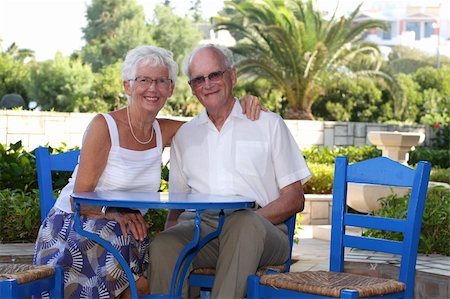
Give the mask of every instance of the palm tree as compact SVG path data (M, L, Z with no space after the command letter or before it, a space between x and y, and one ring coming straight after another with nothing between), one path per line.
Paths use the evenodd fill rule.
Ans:
M354 76L362 76L385 75L379 71L381 64L381 55L376 45L360 41L361 36L367 29L378 27L384 28L384 22L372 20L356 23L355 18L358 14L361 4L346 18L333 15L329 20L325 20L321 13L316 10L312 1L296 0L246 0L238 2L226 1L226 9L227 15L218 19L216 30L229 30L233 35L242 37L232 49L238 58L237 66L244 77L265 79L272 84L272 88L281 89L288 104L288 110L284 117L298 119L314 119L311 109L312 104L324 90L327 81L337 74L344 73Z

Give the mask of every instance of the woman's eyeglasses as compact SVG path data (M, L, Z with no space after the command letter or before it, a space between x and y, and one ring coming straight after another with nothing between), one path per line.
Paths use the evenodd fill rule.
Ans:
M205 83L207 77L209 81L216 82L221 80L222 79L225 72L229 70L227 69L223 71L219 71L213 72L211 73L206 76L199 76L190 80L188 82L192 88L197 88L201 86Z
M135 80L131 79L130 81L135 81L138 86L148 88L154 83L157 88L165 88L169 86L172 81L171 79L163 78L159 78L153 79L149 77L143 76L139 76L134 79Z

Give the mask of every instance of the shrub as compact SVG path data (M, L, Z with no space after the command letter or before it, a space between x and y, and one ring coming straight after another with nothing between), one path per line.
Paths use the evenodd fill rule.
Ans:
M435 136L431 138L432 144L433 144L433 148L440 149L448 149L450 144L450 123L444 124L435 123L432 128Z
M39 192L37 182L37 175L34 151L26 152L20 141L7 148L6 145L0 144L0 184L1 188L0 193L0 231L2 231L0 238L0 243L13 242L34 242L37 236L38 230L40 226L40 215ZM167 213L167 210L149 210L145 217L149 225L149 235L151 236L160 231L163 230ZM56 197L60 191L67 183L72 173L62 172L52 172L52 179ZM161 191L167 191L168 171L168 164L162 165ZM76 148L69 149L65 143L62 143L60 147L54 148L50 147L50 152L54 154L71 150Z
M360 147L353 146L345 147L338 147L336 146L330 149L326 145L322 150L317 146L312 146L311 148L302 150L302 152L306 159L308 163L333 164L335 163L335 158L338 156L347 156L350 163L352 163L372 158L381 156L381 151L374 146L367 145Z
M0 183L1 189L18 189L27 192L33 189L37 189L36 169L34 156L30 153L24 150L20 141L12 145L11 143L8 149L6 145L0 144Z
M440 186L429 188L425 206L419 244L419 253L428 254L434 253L449 256L450 254L450 223L450 213L449 209L450 203L450 189ZM394 194L380 200L381 204L381 208L372 214L383 217L397 218L405 218L407 213L407 207L409 195L399 197ZM381 231L369 229L363 234L367 236L377 238L385 238L393 240L403 240L402 234L397 232Z
M445 169L437 168L432 168L431 170L430 177L430 181L448 183L446 184L450 184L450 168Z
M333 183L334 165L314 163L307 163L313 175L309 181L303 186L304 193L313 194L331 194L332 192Z
M147 213L145 214L144 218L148 224L149 225L148 232L149 236L151 237L155 235L156 233L160 232L164 229L165 223L167 217L168 211L167 209L149 209Z
M34 189L28 193L21 190L4 189L0 191L0 231L2 232L0 235L0 243L15 242L34 242L37 236L38 230L40 226L40 211L38 190Z
M409 152L409 157L408 164L414 166L420 161L427 161L431 162L433 167L440 168L449 168L450 166L449 162L450 150L448 149L436 149L425 147L416 147L415 150Z

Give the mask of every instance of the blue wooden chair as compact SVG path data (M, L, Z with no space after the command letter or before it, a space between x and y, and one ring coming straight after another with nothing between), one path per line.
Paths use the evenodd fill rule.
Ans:
M196 287L200 288L201 293L201 297L206 297L211 290L214 283L215 268L200 268L198 269L194 269L189 276L189 285L192 287ZM296 215L293 215L284 222L288 228L288 235L290 243L290 252L289 257L285 263L281 265L274 265L262 267L257 270L257 275L262 275L268 273L275 273L288 272L290 269L291 263L294 234L296 219Z
M310 271L258 276L248 276L247 298L357 298L362 297L379 298L413 298L414 289L415 269L420 231L431 166L430 162L418 162L416 170L384 157L371 159L349 165L346 157L337 157L334 175L330 261L330 271ZM346 205L347 186L349 182L393 186L411 187L411 191L406 219L395 219L348 213ZM345 247L396 254L401 257L398 280L385 279L352 274L344 272L344 251ZM399 232L403 233L403 241L396 241L356 236L346 234L346 226L367 228Z
M0 266L0 298L16 298L29 297L33 295L38 295L45 291L49 291L50 298L63 298L63 290L64 286L63 277L63 269L59 266L46 266L22 264L4 264ZM52 171L62 171L73 172L78 162L79 150L56 154L50 154L48 147L37 147L35 151L37 172L40 200L41 218L41 222L45 219L48 213L53 206L55 202L54 192L52 182Z
M50 210L53 206L56 200L54 193L52 182L52 172L57 171L73 172L78 162L80 151L78 150L55 154L49 154L49 147L39 147L35 149L36 164L40 199L41 217L41 222L45 219Z
M63 298L63 269L59 266L55 267L51 266L41 266L25 264L0 264L0 298L4 299L15 298L22 298L29 297L33 295L38 295L45 291L49 291L50 295L50 298Z

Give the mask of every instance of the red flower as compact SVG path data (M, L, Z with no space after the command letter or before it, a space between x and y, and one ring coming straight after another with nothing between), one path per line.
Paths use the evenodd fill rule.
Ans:
M440 128L440 124L438 123L434 123L433 127L437 129Z

